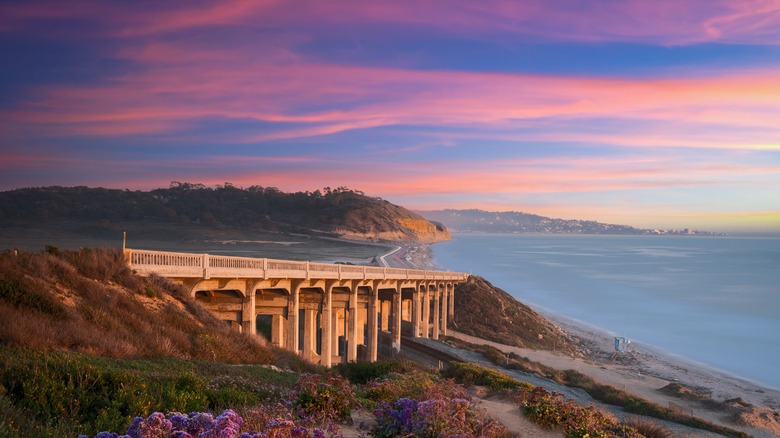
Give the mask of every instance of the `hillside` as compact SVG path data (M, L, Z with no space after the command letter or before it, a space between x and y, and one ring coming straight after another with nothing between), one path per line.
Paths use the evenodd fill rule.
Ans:
M170 187L152 190L148 192L86 187L61 187L25 188L0 193L0 225L17 226L21 224L29 228L45 226L56 228L60 223L78 222L85 234L114 231L120 225L150 222L183 228L196 225L211 229L293 233L371 241L435 242L449 239L449 234L443 226L430 222L419 215L382 199L365 196L362 192L341 188L323 191L286 193L272 187L254 186L244 189L227 184L210 189L200 184L172 183Z
M262 338L245 336L232 331L186 293L178 284L157 276L145 278L133 274L126 265L120 251L104 249L83 249L78 251L39 253L7 251L0 253L0 333L0 345L39 350L61 350L120 359L135 358L170 358L203 360L233 363L275 364L300 368L304 363L290 353L267 346Z
M433 211L417 211L421 215L430 220L440 222L453 231L466 232L509 233L545 233L568 234L649 234L650 230L639 229L625 225L607 224L593 221L556 219L538 215L519 212L491 212L477 209L465 210L446 209Z
M455 313L450 325L457 331L473 336L512 346L548 350L555 350L571 354L579 354L575 344L568 336L549 321L527 306L518 301L506 292L496 287L481 277L471 275L467 282L457 285L455 291Z

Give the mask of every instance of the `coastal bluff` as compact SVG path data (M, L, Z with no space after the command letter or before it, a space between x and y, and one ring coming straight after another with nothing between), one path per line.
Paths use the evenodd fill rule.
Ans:
M429 221L418 214L380 198L367 196L363 192L342 187L332 189L287 193L273 187L255 186L240 188L227 183L212 188L199 184L172 182L169 188L140 191L101 188L56 186L18 189L0 193L0 224L9 229L22 227L26 230L41 229L50 235L57 230L90 237L116 236L119 231L140 225L147 230L160 230L157 237L164 241L172 234L190 235L187 230L202 229L195 234L218 232L222 235L240 234L246 239L246 233L276 233L377 242L387 241L432 243L449 240L451 235L442 224Z

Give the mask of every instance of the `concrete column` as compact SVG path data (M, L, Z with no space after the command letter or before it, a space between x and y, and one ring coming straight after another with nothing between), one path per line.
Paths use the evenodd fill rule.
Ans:
M281 347L284 341L284 318L280 315L272 315L272 326L271 333L272 337L271 341L273 345Z
M455 284L451 283L447 285L449 292L449 302L448 300L449 308L449 316L450 318L454 318L454 298L455 290L454 292Z
M331 347L332 341L333 322L332 313L332 284L327 284L325 288L323 299L321 321L322 330L321 341L321 355L320 364L326 367L331 367L331 357L332 351Z
M305 309L304 311L303 356L306 360L313 361L316 354L316 348L317 326L316 322L317 310L311 309Z
M430 320L430 293L427 283L423 286L424 288L422 308L422 338L429 338L430 334L429 328Z
M388 331L389 329L390 316L391 302L383 300L384 301L380 301L381 309L381 329L384 331Z
M256 335L256 311L255 307L256 301L255 296L255 292L253 288L253 282L247 281L247 284L242 305L242 331L247 334Z
M344 309L332 309L332 315L331 350L331 357L338 356L339 354L339 338L340 334L343 334L344 328Z
M433 293L433 330L432 339L439 340L440 318L441 311L440 304L440 292L436 284L436 289Z
M378 342L378 289L375 285L369 293L369 300L367 314L367 322L368 328L367 332L368 340L367 338L368 361L373 362L377 362Z
M420 324L420 308L419 291L417 288L413 294L411 318L413 329L413 337L417 338L421 335L419 334Z
M392 311L393 319L392 329L393 341L393 348L396 352L400 352L401 346L401 336L402 314L402 294L400 285L398 285L396 291L393 295L393 307Z
M358 302L357 285L352 285L349 301L348 309L348 323L346 339L347 339L347 362L353 362L357 360L358 330L358 307L357 300Z
M298 285L293 284L290 291L290 295L288 299L287 333L286 346L287 349L297 354L299 351L299 289L300 289Z
M365 344L367 347L367 335L366 331L368 322L368 308L359 308L357 313L358 317L357 332L357 345Z
M442 301L441 324L441 330L440 334L443 336L447 336L448 310L448 303L451 299L449 292L446 285L442 293Z

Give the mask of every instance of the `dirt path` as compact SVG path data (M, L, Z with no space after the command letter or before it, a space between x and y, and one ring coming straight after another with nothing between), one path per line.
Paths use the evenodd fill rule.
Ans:
M517 404L505 396L486 396L486 390L481 387L470 387L469 392L472 398L472 402L478 407L484 408L492 418L499 422L510 432L513 437L534 438L559 438L563 436L561 432L545 429L531 422L523 416Z

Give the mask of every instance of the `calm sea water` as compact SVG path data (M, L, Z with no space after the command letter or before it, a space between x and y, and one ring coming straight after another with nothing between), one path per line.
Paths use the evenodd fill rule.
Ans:
M435 262L443 268L467 272L482 276L523 302L554 314L576 319L605 330L684 357L773 388L780 387L780 238L648 236L546 235L508 235L456 234L453 240L433 246Z

